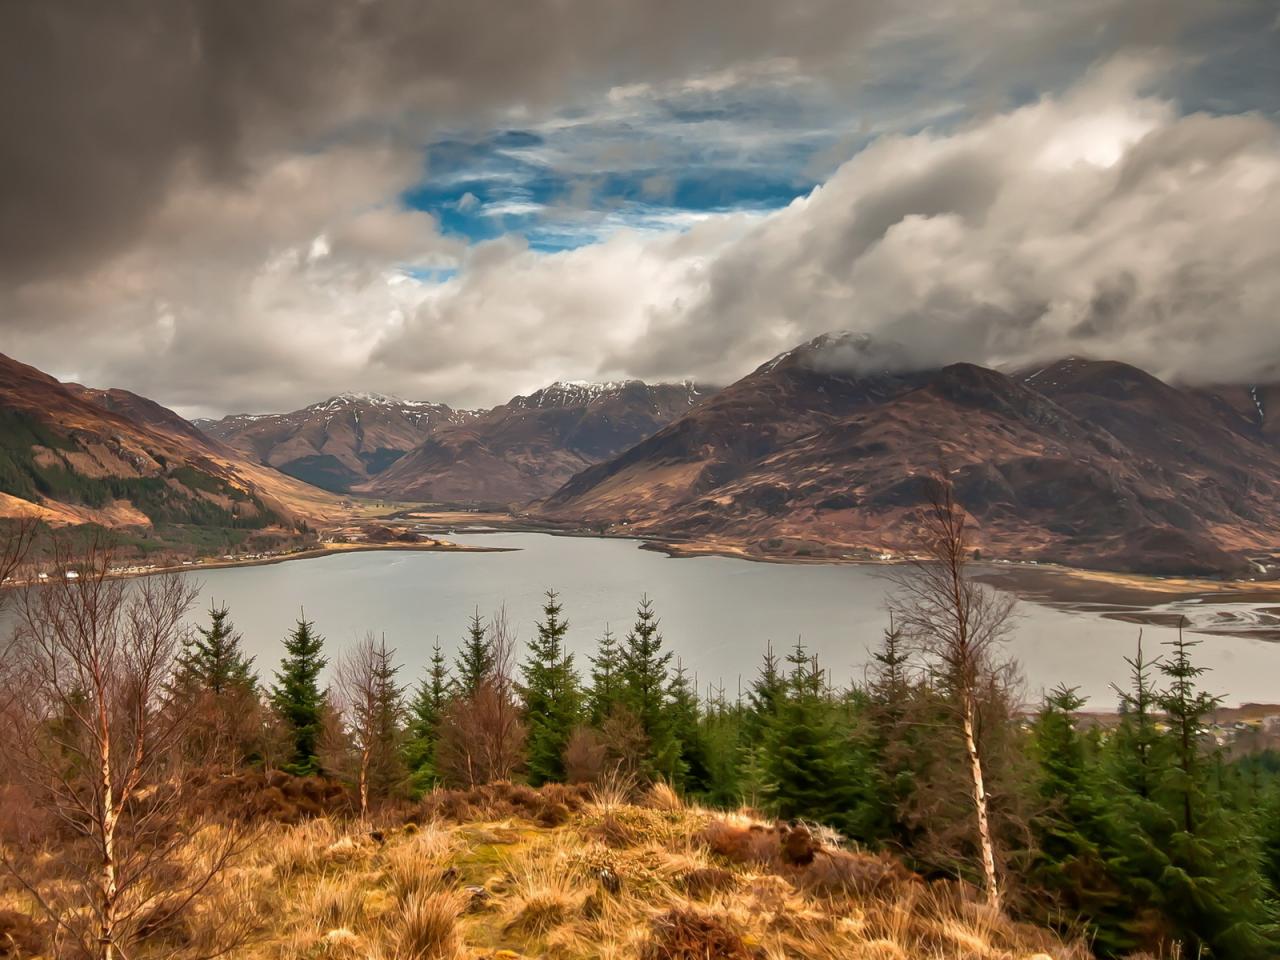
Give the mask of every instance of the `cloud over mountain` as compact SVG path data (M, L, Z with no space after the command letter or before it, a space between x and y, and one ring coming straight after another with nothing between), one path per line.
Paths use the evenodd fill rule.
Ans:
M882 137L853 157L812 193L765 217L717 216L677 236L626 235L555 257L497 248L434 293L407 325L390 333L375 357L388 364L422 365L434 331L456 329L469 350L516 364L525 340L505 338L511 329L552 329L569 363L576 342L584 354L600 347L575 337L598 329L610 349L602 365L653 378L690 371L724 381L799 340L831 329L856 328L904 344L920 366L959 360L1009 364L1076 353L1116 357L1183 379L1275 378L1280 346L1273 310L1280 293L1280 128L1262 116L1179 115L1171 102L1140 94L1153 65L1122 59L1098 68L1071 90L948 132Z

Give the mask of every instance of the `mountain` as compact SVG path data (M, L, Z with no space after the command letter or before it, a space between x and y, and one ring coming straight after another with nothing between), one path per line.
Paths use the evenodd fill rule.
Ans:
M583 468L621 452L697 406L713 391L691 382L649 385L637 379L619 382L595 383L561 381L466 420L435 431L424 443L357 490L382 497L441 502L471 502L493 504L521 504L550 493Z
M1249 558L1269 553L1280 540L1280 451L1260 426L1217 393L1175 388L1132 366L1070 358L1031 372L1012 375L961 362L933 370L910 370L862 336L829 334L779 356L622 454L582 471L535 509L550 518L622 527L645 537L697 540L762 556L899 555L912 549L926 487L921 480L944 464L973 523L974 544L986 555L1134 572L1251 575L1259 571Z
M336 498L258 465L205 435L170 410L126 390L94 390L77 384L64 384L34 368L0 354L0 516L32 515L55 525L88 523L129 530L158 546L178 546L196 539L209 548L253 538L289 539L304 536L308 525L336 508Z
M342 493L380 473L443 426L465 422L474 416L474 412L454 410L446 405L366 393L345 393L290 413L257 415L243 414L227 416L219 420L200 420L195 424L208 435L231 446L252 459L324 489Z

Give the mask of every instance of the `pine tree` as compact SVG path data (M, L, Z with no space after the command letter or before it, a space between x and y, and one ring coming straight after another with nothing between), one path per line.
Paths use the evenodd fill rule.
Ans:
M775 654L771 640L767 646L760 669L747 694L748 706L743 726L744 739L748 746L758 746L764 739L768 726L777 713L778 706L786 697L786 682L780 659Z
M198 764L211 763L233 766L254 759L262 745L261 706L252 657L244 655L242 638L230 622L228 607L210 607L210 627L197 626L194 633L185 639L167 690L168 708L189 718L180 748L187 758Z
M615 636L607 625L597 644L597 650L594 656L589 657L591 664L591 686L587 696L588 711L591 724L597 728L601 727L616 705L621 702L623 694L622 661L622 651Z
M672 780L674 784L694 793L705 793L710 787L711 775L707 744L703 734L700 705L694 682L681 661L677 660L677 665L670 678L667 694L668 708L672 731L678 746L678 759Z
M1116 775L1121 784L1145 800L1151 798L1159 773L1157 768L1160 760L1158 753L1160 736L1157 724L1158 694L1152 672L1160 664L1159 657L1154 661L1145 659L1142 644L1142 634L1139 633L1136 657L1124 659L1130 669L1130 684L1128 690L1112 685L1120 699L1119 709L1120 719L1114 738L1117 766Z
M663 651L659 623L650 600L644 595L637 611L637 620L625 639L622 650L622 704L631 715L648 743L647 756L642 759L637 773L644 778L674 780L678 772L679 748L667 710L668 669L673 654Z
M447 666L437 637L427 674L417 685L408 709L409 720L406 739L405 758L414 792L419 794L427 789L436 781L435 760L435 746L438 740L440 722L448 702L451 684Z
M1057 917L1080 918L1087 923L1096 950L1109 956L1127 952L1136 946L1126 929L1132 907L1110 863L1115 856L1104 812L1106 801L1097 760L1091 755L1087 740L1076 728L1075 714L1084 703L1074 688L1058 686L1046 697L1033 730L1031 745L1036 764L1033 783L1036 811L1030 821L1035 842L1033 858L1027 865L1028 881L1041 894L1047 910L1041 921L1051 923Z
M1221 699L1197 688L1198 679L1207 669L1193 665L1190 655L1193 647L1199 645L1199 641L1188 640L1180 624L1176 638L1167 644L1172 648L1172 655L1160 663L1159 671L1171 684L1156 700L1171 728L1175 775L1168 778L1169 786L1176 795L1184 832L1195 833L1197 803L1202 799L1200 795L1203 778L1200 743L1205 731L1205 719L1220 705Z
M467 632L455 664L456 681L459 695L464 699L472 699L483 684L491 675L494 669L494 660L492 646L485 623L482 619L477 608L469 622Z
M758 672L747 692L745 705L739 693L740 721L738 725L737 761L739 774L737 780L743 801L751 805L758 805L765 802L768 776L765 763L765 751L769 732L786 694L786 682L780 659L774 651L773 644L769 641Z
M280 671L276 673L276 683L271 692L271 703L289 729L292 742L292 756L284 768L295 775L310 775L320 771L319 744L325 697L318 684L318 677L328 662L321 654L324 638L314 632L314 623L301 617L285 640L286 655L282 658Z
M1177 827L1168 838L1158 837L1172 864L1160 878L1160 893L1166 915L1174 921L1187 943L1218 957L1263 958L1280 954L1280 930L1276 926L1274 894L1261 870L1259 843L1250 832L1251 822L1246 811L1232 810L1211 774L1216 766L1206 763L1202 744L1207 718L1221 701L1199 688L1199 679L1207 670L1192 663L1191 650L1200 643L1186 638L1181 626L1175 639L1169 642L1172 652L1159 666L1169 685L1156 700L1168 720L1171 762L1166 767L1159 793Z
M745 711L738 705L731 705L726 700L723 687L718 687L708 698L702 725L708 760L708 783L705 793L705 800L713 806L733 808L740 805L744 798L744 767L741 747L743 739L743 719Z
M769 729L765 743L764 766L768 776L766 794L777 815L786 819L804 817L842 828L848 816L849 781L846 749L833 723L834 712L826 694L825 674L799 640L786 661L792 666L787 676L785 696Z
M1125 891L1125 907L1131 919L1120 924L1121 936L1136 946L1152 949L1169 940L1179 940L1187 953L1252 960L1275 956L1280 948L1274 913L1274 894L1261 870L1258 840L1251 833L1252 821L1247 811L1234 809L1214 781L1215 766L1205 761L1201 732L1215 699L1199 689L1197 680L1204 671L1190 661L1194 643L1181 635L1172 642L1173 654L1155 665L1170 682L1169 689L1157 691L1151 678L1152 664L1139 656L1131 660L1131 690L1122 694L1121 720L1110 744L1112 776L1105 813L1115 851L1110 868ZM1167 719L1168 731L1162 731L1157 709Z
M565 780L564 751L581 716L582 698L579 679L573 664L573 655L566 650L564 640L568 625L562 618L562 609L555 591L548 591L543 608L543 620L538 624L536 636L529 644L529 655L522 667L524 682L521 688L528 728L527 757L530 783L536 786L548 782Z
M919 828L907 814L907 808L916 789L923 732L920 724L912 722L918 688L909 671L910 657L903 634L892 619L883 634L880 647L873 652L866 693L865 726L861 739L869 755L870 769L868 776L873 782L872 795L878 799L874 830L881 842L888 842L901 849L909 849L918 840Z
M900 724L905 718L911 693L912 685L908 672L911 657L906 647L902 631L896 627L891 616L890 622L883 635L880 647L872 653L873 666L868 690L875 702L880 705L880 720L891 725Z
M252 668L254 658L245 656L242 646L243 640L229 620L229 608L224 605L209 608L210 624L208 628L197 626L195 635L187 640L178 662L178 683L216 696L234 691L251 691L257 685Z

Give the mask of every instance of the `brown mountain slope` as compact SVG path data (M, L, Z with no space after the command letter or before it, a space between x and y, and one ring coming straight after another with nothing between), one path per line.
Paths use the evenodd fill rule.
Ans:
M530 395L517 397L462 424L441 428L419 447L369 482L354 489L380 496L442 502L478 502L496 504L519 504L549 494L582 468L619 453L701 403L710 391L693 383L649 385L635 379L618 383L591 384L561 381Z
M764 555L900 553L912 549L924 488L921 477L946 464L963 505L974 515L975 543L985 554L1101 568L1165 573L1252 574L1259 569L1247 559L1280 546L1280 454L1256 428L1220 399L1175 389L1124 364L1069 360L1027 376L1011 376L965 363L914 373L852 372L867 341L844 334L819 338L770 362L632 449L578 474L538 508L549 517L623 526L643 536L698 538Z
M229 445L258 462L325 489L341 493L379 473L442 427L472 419L474 412L455 410L443 404L410 401L374 394L345 393L288 414L233 415L217 420L197 421L200 428L210 436Z
M176 414L151 401L123 390L96 390L65 383L0 354L0 513L6 515L33 514L53 523L97 523L109 527L132 527L146 537L177 545L192 537L210 545L269 532L274 536L297 537L305 525L336 509L337 499L244 459L234 451L204 436Z
M1263 383L1250 385L1224 385L1196 388L1191 392L1212 399L1228 407L1256 428L1264 436L1272 442L1280 442L1280 383Z

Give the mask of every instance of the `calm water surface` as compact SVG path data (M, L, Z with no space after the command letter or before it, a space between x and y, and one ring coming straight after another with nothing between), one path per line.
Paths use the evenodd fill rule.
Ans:
M302 609L328 639L331 657L368 630L384 634L403 664L402 679L418 678L437 638L450 658L475 607L485 616L503 602L521 641L532 635L546 588L559 590L569 622L569 646L584 659L607 624L622 635L633 621L636 602L647 591L659 614L666 643L702 683L722 681L729 696L753 677L767 642L786 649L800 636L840 681L860 675L887 621L884 602L892 587L878 567L843 564L772 564L717 557L674 559L624 540L561 537L529 532L458 535L457 542L516 549L506 553L360 552L263 566L207 570L190 574L201 582L201 604L227 602L264 679L279 661L282 639ZM1023 601L1008 651L1022 664L1030 697L1060 682L1079 686L1094 708L1107 708L1115 701L1108 685L1125 677L1124 656L1132 654L1140 627L1111 619L1098 610L1070 609ZM1205 686L1233 702L1280 702L1280 644L1245 636L1205 635L1197 659L1210 669ZM1144 635L1149 648L1173 636L1171 629L1147 625Z

